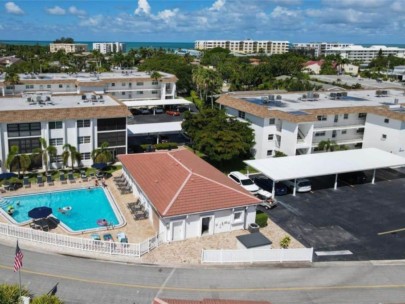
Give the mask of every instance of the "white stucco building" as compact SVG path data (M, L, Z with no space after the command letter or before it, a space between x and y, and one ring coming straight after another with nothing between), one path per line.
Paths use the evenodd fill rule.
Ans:
M168 242L198 237L247 228L249 224L255 222L256 208L260 201L215 168L188 150L183 149L169 152L158 152L123 155L118 156L123 166L123 174L131 185L134 192L149 214L149 219L158 234L164 233Z
M351 46L335 47L331 48L325 51L325 55L340 55L342 59L347 59L351 61L358 61L368 63L378 56L378 55L381 50L382 55L385 56L391 55L402 58L405 58L405 48L393 47L389 47L382 45L375 45L368 47L364 47L360 45L349 45Z
M255 144L253 153L256 158L265 158L274 156L277 150L289 155L310 154L318 151L318 144L322 141L330 140L349 149L373 147L405 157L405 97L403 91L397 90L366 90L364 91L332 92L306 92L261 96L232 93L221 96L217 101L228 114L237 117L241 120L250 122L255 134Z
M125 43L117 42L96 42L98 43L93 43L92 48L93 50L97 50L101 52L99 53L106 54L111 53L124 52L126 51L126 47Z
M1 170L6 172L6 160L11 147L18 146L20 154L32 154L35 149L40 147L39 138L44 138L48 144L56 147L57 155L49 160L49 168L61 168L62 162L63 145L68 144L75 146L82 159L81 164L89 167L93 162L91 158L91 152L100 147L102 143L107 142L113 155L127 153L127 137L126 118L130 113L125 105L111 97L106 95L90 94L53 95L46 92L37 92L33 94L24 94L23 96L5 97L0 98L0 150ZM32 166L37 169L45 166L39 158L37 161L32 160ZM72 164L69 159L68 165Z
M288 52L289 46L289 41L281 41L259 40L247 40L201 40L195 41L195 49L200 50L205 50L212 49L218 47L224 48L236 53L250 54L262 52L266 54L282 54Z
M66 53L76 53L87 52L88 50L88 46L87 44L69 43L51 43L50 46L50 51L51 53L55 53L59 51L59 50L63 50Z
M354 44L349 43L331 42L310 42L308 43L293 43L293 49L300 50L311 51L313 52L315 57L324 56L328 50L332 49L333 48L338 48L349 47L353 45Z

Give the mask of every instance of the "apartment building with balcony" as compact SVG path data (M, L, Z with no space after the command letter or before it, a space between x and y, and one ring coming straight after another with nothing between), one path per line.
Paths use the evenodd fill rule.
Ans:
M259 40L240 40L242 41L234 40L200 40L195 42L195 49L200 50L207 50L219 47L230 50L232 52L246 54L253 54L262 52L269 55L276 54L282 54L288 52L289 48L289 41L281 41Z
M48 167L53 168L60 168L62 164L63 145L68 144L76 147L81 156L81 164L85 166L92 166L91 152L107 142L113 155L127 153L127 129L126 118L131 114L125 105L110 96L91 93L83 94L51 94L47 92L37 92L14 96L0 97L0 149L1 171L7 170L6 165L7 156L12 146L19 146L19 153L26 154L32 154L35 149L40 147L39 138L44 138L48 144L57 147L57 155L49 160ZM35 168L44 167L43 160L39 159L31 165Z
M51 43L50 46L50 51L51 53L55 53L59 51L59 50L63 50L66 53L76 53L87 52L88 50L88 45L86 44L70 43Z
M377 57L381 50L382 56L388 56L390 55L402 58L405 58L405 48L393 47L389 47L382 45L375 45L368 47L364 47L360 45L349 45L351 46L335 47L325 50L325 55L340 55L342 59L347 59L351 61L358 61L366 63L370 63L373 59Z
M96 42L98 43L93 43L92 48L93 50L97 50L101 52L99 53L106 54L111 53L124 52L126 51L126 47L125 43L117 42Z
M277 150L289 155L294 155L315 153L319 151L318 145L322 141L330 140L340 146L344 146L349 149L375 147L398 155L405 156L405 97L403 91L397 90L380 90L376 91L366 90L367 91L318 92L275 94L262 96L231 93L221 96L216 102L230 115L237 117L243 121L249 121L255 134L255 144L253 154L256 159L274 156Z
M296 50L312 51L313 52L315 57L325 56L327 51L333 48L344 48L349 47L355 45L350 43L328 42L310 42L308 43L293 43L292 48Z

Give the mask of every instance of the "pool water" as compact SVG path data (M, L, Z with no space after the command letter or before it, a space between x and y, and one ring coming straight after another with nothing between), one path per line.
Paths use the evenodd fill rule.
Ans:
M6 197L0 203L1 208L7 212L10 205L15 209L12 218L18 223L23 223L32 220L27 214L32 208L44 206L52 208L52 215L73 231L77 232L90 229L101 228L97 224L97 220L104 219L109 223L116 225L120 224L117 217L107 197L102 188L93 188L89 189L85 189L69 190L19 196L10 197ZM70 211L63 213L59 212L58 208L71 207Z

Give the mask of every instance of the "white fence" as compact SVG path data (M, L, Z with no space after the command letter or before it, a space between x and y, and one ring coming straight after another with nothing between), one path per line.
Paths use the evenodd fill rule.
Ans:
M301 248L297 249L251 249L229 250L202 250L202 255L201 259L202 263L243 263L266 262L284 262L301 261L312 262L313 254L313 248Z
M135 244L133 243L124 243L105 241L99 241L85 238L81 238L47 232L0 223L0 235L3 235L40 243L67 248L79 251L100 253L105 254L139 257L147 253L164 242L164 234L157 235L144 241L144 242Z

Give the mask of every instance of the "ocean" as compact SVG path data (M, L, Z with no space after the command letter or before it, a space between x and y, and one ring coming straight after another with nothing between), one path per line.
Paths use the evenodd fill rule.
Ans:
M135 49L143 47L144 48L159 48L176 50L177 49L194 49L194 42L124 42L126 45L126 51L135 48ZM48 46L53 41L33 41L11 40L0 40L0 44L27 45L35 45ZM88 45L88 50L92 50L93 41L74 41L77 43L83 43ZM97 40L93 42L98 42Z

